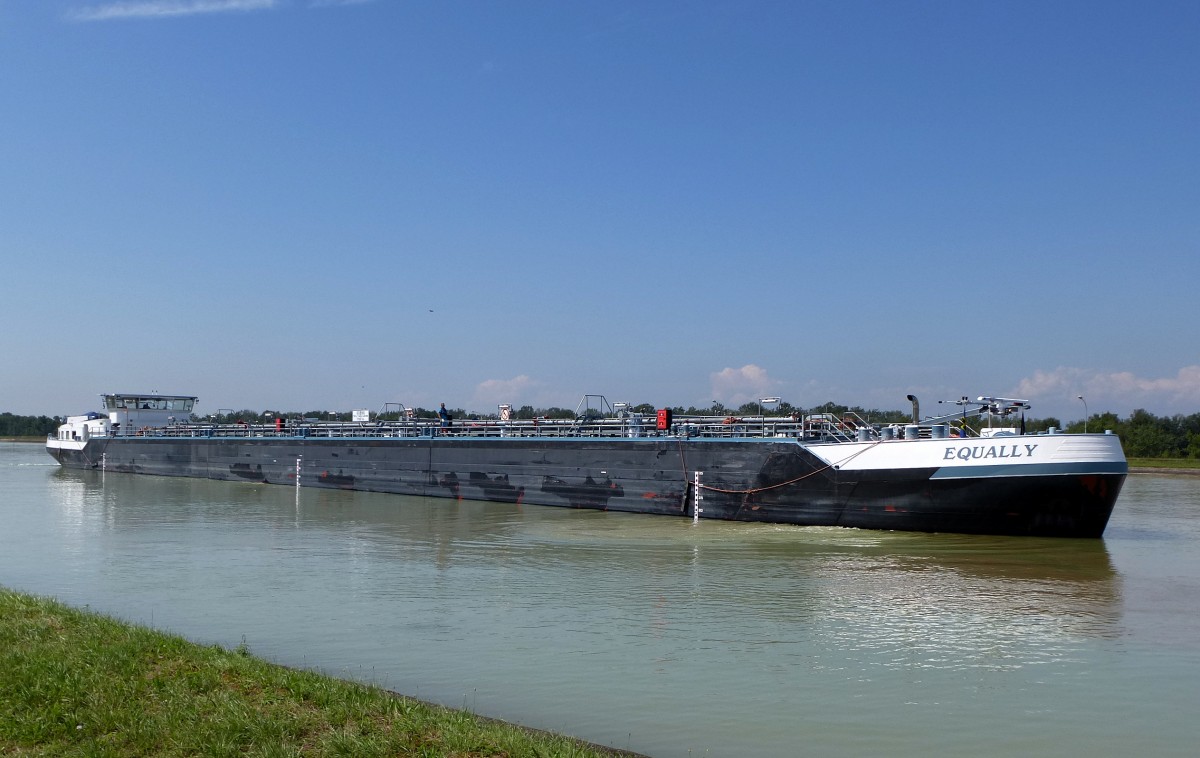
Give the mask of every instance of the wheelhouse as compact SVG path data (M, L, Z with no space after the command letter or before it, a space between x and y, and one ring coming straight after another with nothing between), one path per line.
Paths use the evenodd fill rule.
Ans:
M195 396L164 395L155 393L143 394L121 393L121 394L101 394L104 411L108 416L115 430L122 430L126 431L167 426L188 421L197 400Z

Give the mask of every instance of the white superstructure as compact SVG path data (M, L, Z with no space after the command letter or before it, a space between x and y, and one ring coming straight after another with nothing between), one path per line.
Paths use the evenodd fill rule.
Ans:
M120 434L132 435L145 430L161 428L188 421L197 398L193 396L181 396L156 394L121 393L100 395L105 413L90 412L84 415L68 416L63 424L59 426L55 436L48 439L47 444L50 448L81 450L91 438L113 436Z

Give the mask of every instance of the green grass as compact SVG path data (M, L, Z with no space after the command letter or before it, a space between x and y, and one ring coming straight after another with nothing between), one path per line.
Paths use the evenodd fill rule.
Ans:
M464 756L612 756L620 753L545 732L534 731L396 695L380 689L279 666L254 658L242 647L236 650L194 644L180 638L0 587L0 754L51 756Z
M1200 469L1200 459L1186 458L1182 459L1176 458L1128 458L1128 465L1131 467L1154 468L1195 469Z

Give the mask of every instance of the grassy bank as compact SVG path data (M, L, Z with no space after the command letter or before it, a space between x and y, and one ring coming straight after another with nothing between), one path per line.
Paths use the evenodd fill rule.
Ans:
M1131 468L1143 468L1183 470L1187 469L1200 471L1200 459L1184 458L1129 458L1128 463Z
M0 588L0 754L139 756L325 756L595 756L630 755L543 732L526 729L388 693L380 689L274 665L250 656L245 650L196 645L180 638Z

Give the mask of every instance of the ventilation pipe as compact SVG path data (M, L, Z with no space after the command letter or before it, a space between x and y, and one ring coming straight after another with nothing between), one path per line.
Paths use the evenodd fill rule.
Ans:
M912 420L914 424L919 424L920 420L919 411L919 403L918 398L914 395L910 394L906 397L912 404L913 409L912 412Z

